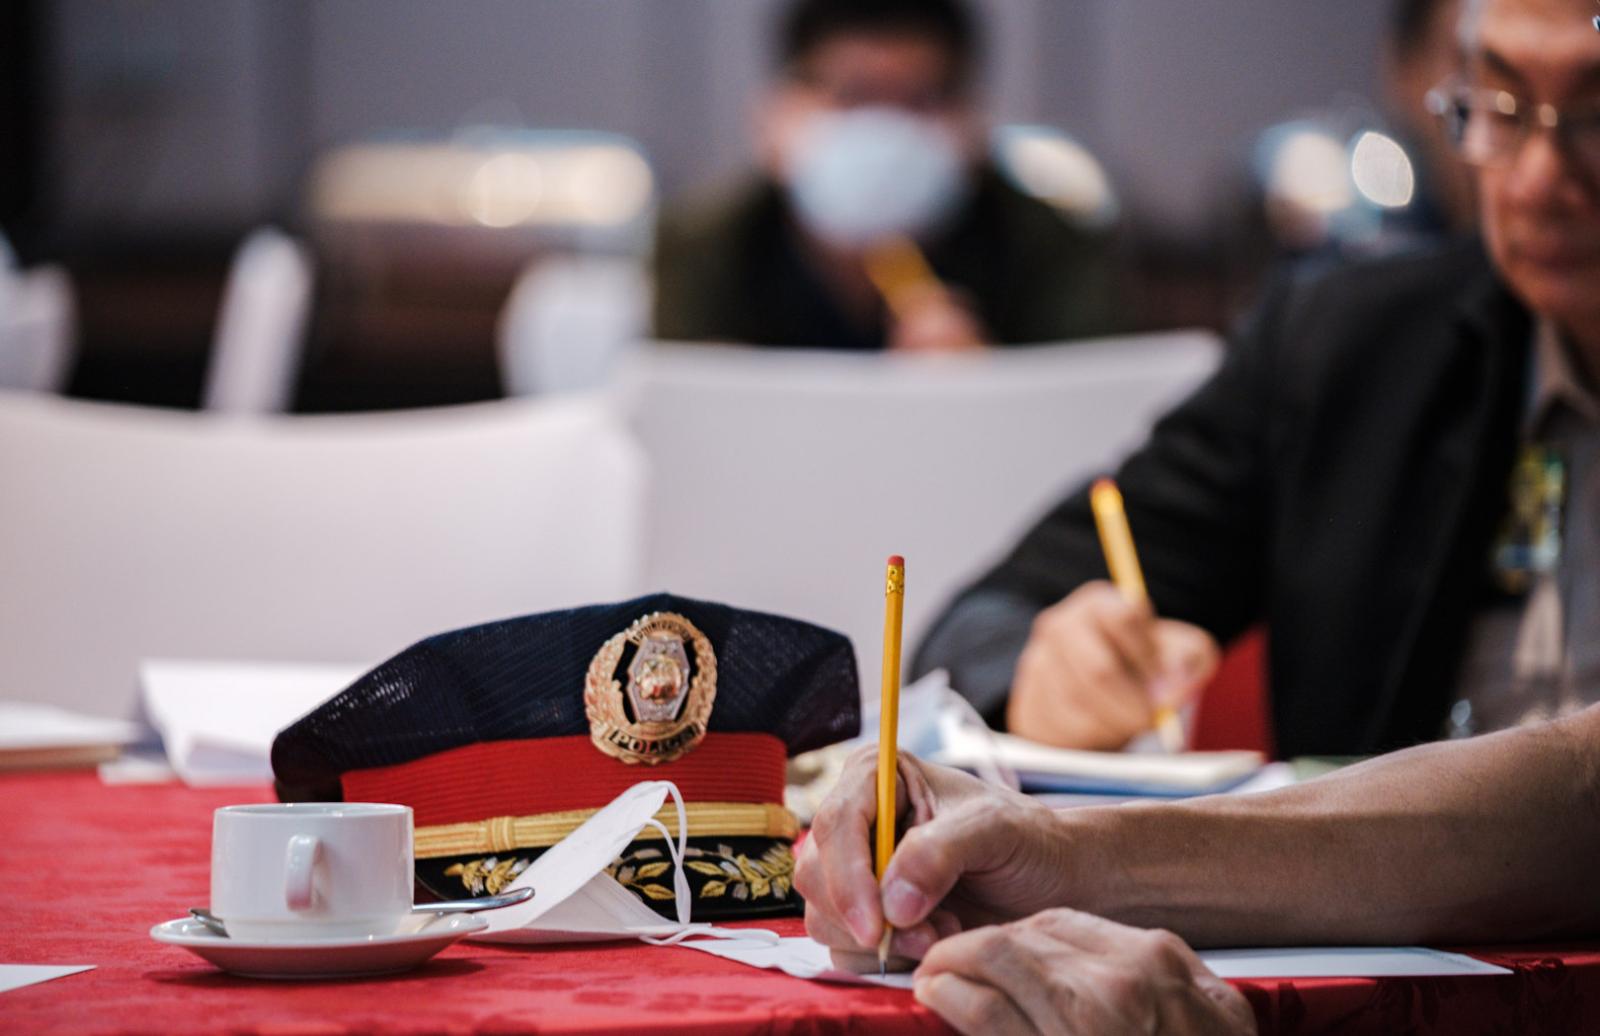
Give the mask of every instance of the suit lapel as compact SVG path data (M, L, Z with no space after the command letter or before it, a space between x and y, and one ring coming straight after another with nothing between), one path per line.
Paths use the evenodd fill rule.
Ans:
M1433 461L1417 473L1417 491L1413 503L1420 514L1435 516L1436 527L1427 539L1426 556L1411 570L1417 574L1407 625L1399 631L1381 694L1362 741L1377 751L1435 738L1456 683L1468 624L1481 596L1489 548L1505 507L1505 489L1516 446L1516 430L1525 386L1530 330L1528 314L1487 271L1465 293L1452 325L1445 375L1453 392L1445 397L1452 405L1460 392L1456 415L1441 423L1441 439L1429 454Z

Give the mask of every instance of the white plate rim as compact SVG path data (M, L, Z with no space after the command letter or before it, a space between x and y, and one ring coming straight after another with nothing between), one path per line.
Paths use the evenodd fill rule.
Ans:
M200 947L257 951L334 950L403 945L441 940L451 941L488 929L488 920L475 914L444 914L415 932L357 937L342 936L319 939L281 940L239 940L216 934L192 917L186 916L159 923L151 927L149 934L155 941L189 948Z

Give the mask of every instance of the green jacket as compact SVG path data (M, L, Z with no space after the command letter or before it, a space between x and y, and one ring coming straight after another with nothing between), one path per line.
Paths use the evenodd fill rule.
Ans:
M845 315L803 257L784 191L768 180L755 180L706 204L667 207L659 220L654 258L654 335L661 339L881 350L886 338L883 312L866 328ZM1058 341L1111 331L1110 260L1108 238L1075 226L1051 207L1014 189L992 169L984 166L965 205L942 234L926 244L926 255L939 276L973 303L984 325L1000 344Z

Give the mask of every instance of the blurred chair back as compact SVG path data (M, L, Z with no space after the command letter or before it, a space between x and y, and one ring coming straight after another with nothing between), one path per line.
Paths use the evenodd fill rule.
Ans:
M74 298L70 279L65 269L49 266L16 271L0 260L0 388L56 394L64 389L75 354L76 326Z
M554 257L531 265L519 278L501 315L498 330L498 348L505 389L512 395L548 394L593 389L604 385L620 356L648 331L648 278L639 260L600 256Z
M516 614L628 596L636 591L644 472L640 453L610 407L592 397L536 404L508 401L434 411L222 421L206 415L10 394L0 399L0 698L44 701L104 714L126 713L134 700L136 663L143 657L374 662L433 632Z
M307 248L274 228L264 227L251 233L236 252L225 287L202 399L203 409L238 414L280 413L289 409L311 306L313 282L312 262Z
M1153 419L1210 373L1220 355L1219 341L1208 332L1183 333L991 352L973 357L866 356L714 346L655 346L638 351L625 365L621 388L626 412L652 464L644 567L648 585L804 617L850 634L866 674L877 671L882 629L882 565L891 552L908 559L905 617L908 651L952 594L1000 556L1030 523L1078 480L1106 469L1144 436Z

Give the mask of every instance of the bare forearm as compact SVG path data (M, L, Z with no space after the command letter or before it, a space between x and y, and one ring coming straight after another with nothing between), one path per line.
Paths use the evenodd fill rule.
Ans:
M1082 906L1125 923L1168 928L1201 945L1319 942L1437 942L1495 940L1600 932L1600 895L1592 884L1600 848L1600 802L1596 760L1600 753L1599 707L1561 723L1456 743L1429 745L1381 758L1301 786L1259 796L1219 797L1182 804L1081 811L1061 818L1071 840L1090 847L1096 871Z

